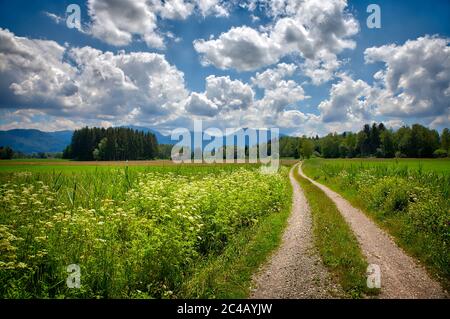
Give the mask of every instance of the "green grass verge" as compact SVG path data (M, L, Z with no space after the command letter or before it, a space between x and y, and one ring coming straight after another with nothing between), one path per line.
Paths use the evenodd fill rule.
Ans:
M292 199L292 187L286 175L286 184L288 191L286 194L285 203L286 203L281 212L268 215L262 218L255 226L243 230L233 238L227 246L222 254L210 257L195 267L189 280L183 284L178 295L175 297L182 298L200 298L239 299L248 297L250 293L250 288L253 275L279 245L291 211Z
M309 203L313 222L313 231L315 243L318 249L324 264L338 280L346 294L352 298L361 298L364 294L376 292L367 288L366 281L366 270L368 265L361 251L355 236L331 199L320 189L309 181L298 174L297 168L294 173L294 176L301 186Z
M433 276L442 284L445 289L450 290L450 273L448 244L443 243L437 238L436 234L416 227L411 223L411 219L405 213L391 212L371 208L367 192L359 193L356 188L342 185L339 177L326 176L321 169L323 165L336 165L341 169L349 169L354 161L338 159L336 160L312 159L306 161L303 166L304 173L312 179L316 180L342 195L346 199L355 207L360 209L379 226L392 236L398 246L399 246L410 255L420 260L430 273ZM441 163L449 163L448 159L442 160L425 160L424 171L433 171L439 174L447 174L447 171L441 167ZM424 160L420 159L408 159L409 161L403 160L402 164L407 164L407 171L415 174L419 166L418 161L423 162ZM358 160L362 162L361 168L366 169L376 165L376 161L370 160ZM388 160L391 167L393 160ZM384 166L388 162L381 162Z

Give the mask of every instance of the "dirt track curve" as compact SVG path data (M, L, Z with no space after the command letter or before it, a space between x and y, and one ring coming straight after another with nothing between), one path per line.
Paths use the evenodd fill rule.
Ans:
M438 282L430 277L425 269L412 258L404 253L387 233L382 230L360 210L354 207L346 200L341 196L327 187L311 179L304 174L299 165L299 173L324 191L333 201L355 234L357 238L363 253L370 264L376 264L380 266L381 272L381 292L377 298L449 298L448 294L444 291Z

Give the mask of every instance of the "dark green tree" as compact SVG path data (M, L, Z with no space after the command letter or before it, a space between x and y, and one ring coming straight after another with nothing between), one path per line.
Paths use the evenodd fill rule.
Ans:
M301 140L301 144L300 153L303 159L304 158L308 159L312 156L314 149L314 143L308 138L302 138Z
M0 159L5 160L12 159L14 155L14 153L13 149L8 146L5 147L1 146L0 147Z

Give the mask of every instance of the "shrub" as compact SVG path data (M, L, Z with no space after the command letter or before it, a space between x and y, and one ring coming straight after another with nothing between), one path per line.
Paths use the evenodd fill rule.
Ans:
M399 151L395 152L395 158L406 158L407 156Z
M409 187L403 178L389 176L381 178L371 187L367 189L367 193L369 196L369 206L374 209L381 210L386 214L405 211L408 207L408 205L410 200Z
M450 219L449 200L432 192L430 188L417 186L413 190L414 201L410 204L408 212L410 216L412 224L419 230L435 234L441 237L441 239L449 242L450 238Z
M443 149L437 149L437 150L433 152L433 156L439 158L444 158L448 156L448 154L447 150Z

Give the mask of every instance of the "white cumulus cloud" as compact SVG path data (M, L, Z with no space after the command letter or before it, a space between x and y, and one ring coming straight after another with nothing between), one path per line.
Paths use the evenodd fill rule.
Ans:
M210 64L222 69L235 69L239 71L252 71L276 63L283 57L292 54L302 57L305 61L303 68L307 76L311 77L316 84L329 80L340 65L336 55L347 49L353 49L356 43L350 38L359 32L359 24L346 9L348 3L344 0L306 0L304 1L277 1L269 3L270 12L275 17L275 21L267 27L257 30L246 26L234 27L222 34L216 39L194 41L194 46L197 52L200 53L203 64Z
M349 76L345 74L339 74L340 81L332 85L330 92L330 98L321 102L318 107L321 112L323 122L342 122L356 120L361 121L367 119L370 115L370 106L371 87L365 82L361 80L354 80Z
M163 55L145 52L120 53L104 52L90 47L72 48L63 47L52 41L37 40L18 37L7 30L0 29L0 99L2 108L28 108L45 110L48 115L115 120L139 117L149 123L155 123L161 118L173 116L183 109L183 104L188 95L184 82L184 74L169 64Z
M124 46L128 45L136 38L145 42L149 47L158 48L164 48L165 44L165 32L160 31L159 20L184 20L196 12L204 16L212 15L215 16L228 16L228 11L223 3L218 0L200 0L196 1L188 0L88 0L88 13L92 21L89 32L95 37L115 46Z
M228 112L234 110L238 110L243 111L248 109L252 106L254 98L254 91L249 85L238 80L231 80L229 76L224 76L218 77L211 75L206 78L206 87L205 92L201 93L192 92L185 106L186 110L196 115L213 116L220 112Z
M218 39L206 40L198 40L194 41L194 47L202 56L202 63L205 65L211 64L221 69L228 69L233 68L242 71L248 71L257 69L263 66L274 64L279 59L280 53L280 48L274 45L268 34L262 33L252 28L244 26L231 28L228 32L221 34Z
M261 73L257 72L255 76L251 78L253 84L260 88L266 89L275 88L280 81L287 77L291 77L297 69L297 66L293 64L281 63L274 68L268 69Z
M428 117L448 114L450 106L450 52L449 39L437 37L424 36L414 40L407 41L402 45L393 44L365 49L365 58L367 63L380 62L385 62L385 68L374 75L377 86L377 96L378 114L389 116L414 117L421 116Z

